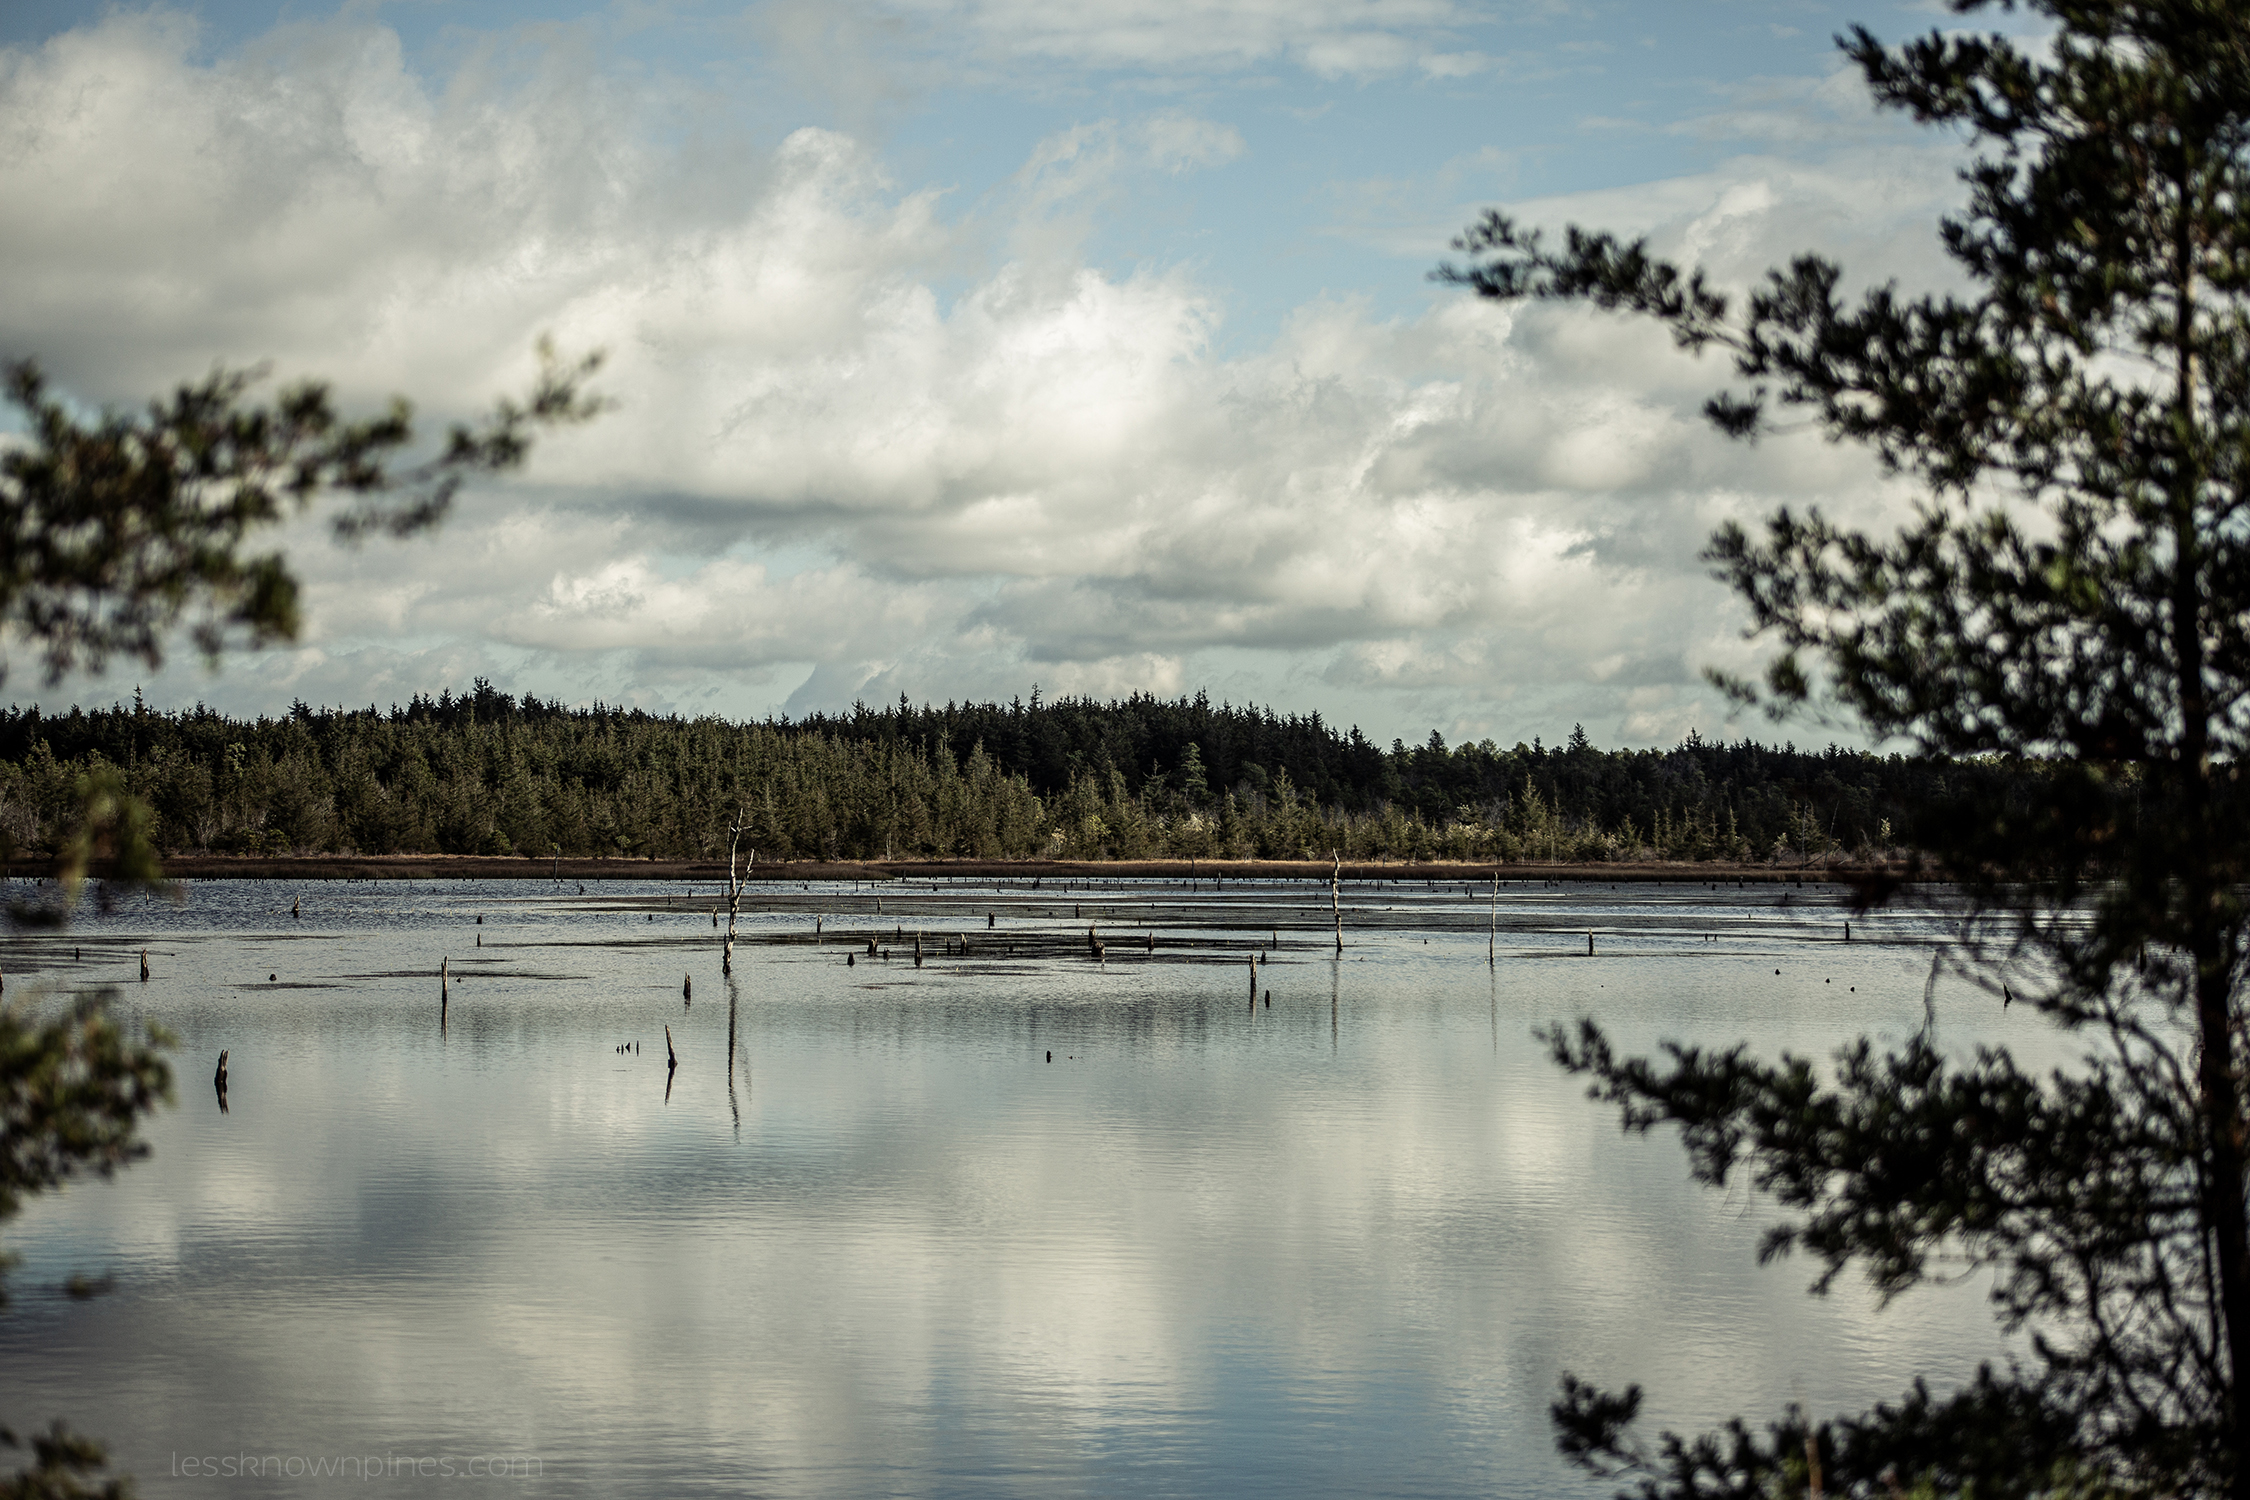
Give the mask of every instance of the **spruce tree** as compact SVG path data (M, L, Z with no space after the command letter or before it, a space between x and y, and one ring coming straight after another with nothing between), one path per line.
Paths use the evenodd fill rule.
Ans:
M1788 1212L1764 1250L1817 1256L1823 1285L1855 1265L1888 1297L1965 1260L1994 1273L1998 1316L2035 1336L2023 1362L1945 1395L1917 1389L1863 1416L1812 1425L1800 1414L1642 1449L1628 1432L1640 1393L1608 1394L1567 1378L1555 1413L1565 1454L1650 1496L1841 1492L2228 1494L2250 1500L2250 1229L2245 1215L2244 744L2250 715L2250 16L2239 0L2025 0L2054 30L2044 43L1943 32L1892 50L1859 28L1840 40L1880 103L1970 139L1967 205L1941 227L1967 291L1910 297L1889 286L1846 297L1838 264L1806 254L1739 297L1638 243L1572 227L1559 246L1495 212L1456 243L1472 260L1437 274L1491 298L1581 301L1659 318L1685 349L1723 351L1738 379L1705 410L1723 431L1753 441L1789 408L1913 482L1919 502L1894 534L1843 528L1809 507L1718 532L1707 555L1777 650L1761 681L1725 685L1776 710L1849 714L1874 736L2023 767L2004 795L1962 794L1932 853L1960 902L1948 961L1995 992L2028 1000L2085 1048L2079 1066L2037 1077L1998 1047L1950 1057L1927 1031L1895 1050L1857 1042L1824 1070L1803 1059L1677 1045L1661 1060L1619 1058L1592 1022L1551 1042L1634 1129L1679 1124L1696 1176L1717 1185L1744 1173ZM1952 0L1960 13L2017 7Z

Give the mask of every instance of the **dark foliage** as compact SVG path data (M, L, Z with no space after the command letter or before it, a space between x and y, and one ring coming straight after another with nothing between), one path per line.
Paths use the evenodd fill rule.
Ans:
M29 852L64 846L81 802L77 779L92 771L118 777L155 811L151 837L166 850L709 855L737 809L748 809L750 841L767 856L1324 855L1331 847L1357 857L1770 859L1912 848L1958 799L2035 774L1970 763L1689 740L1669 751L1600 751L1576 733L1566 746L1425 743L1384 749L1321 720L1192 699L911 705L748 725L515 698L479 680L469 693L421 696L386 711L296 708L280 720L237 721L203 709L174 714L124 707L47 716L34 709L0 713L0 828Z
M1776 407L1795 408L1924 491L1909 521L1888 536L1849 529L1810 509L1719 532L1707 556L1779 649L1761 682L1726 685L1782 714L1818 704L1931 753L2021 772L1962 787L1946 818L1923 821L1917 841L1955 884L1953 968L2032 1004L2086 1045L2076 1068L2033 1078L2000 1051L1946 1059L1927 1036L1879 1058L1864 1042L1821 1068L1683 1047L1662 1064L1615 1058L1595 1028L1555 1042L1635 1127L1681 1125L1697 1174L1716 1184L1740 1165L1792 1215L1766 1248L1817 1253L1826 1280L1856 1262L1888 1296L1921 1280L1933 1255L1995 1272L1998 1315L2034 1335L2026 1365L1984 1385L2061 1425L1967 1424L1903 1474L1940 1492L2250 1494L2250 1120L2247 1116L2250 804L2239 781L2250 740L2250 16L2238 0L2026 0L2054 31L2036 47L1955 31L1886 50L1862 29L1840 40L1880 103L1972 139L1968 205L1941 230L1968 290L1913 298L1886 286L1851 299L1834 263L1802 256L1736 300L1638 243L1573 229L1560 247L1494 213L1459 242L1478 261L1439 274L1491 297L1578 300L1660 319L1685 349L1726 351L1741 383L1706 409L1723 431L1755 439ZM1786 1456L1735 1429L1638 1465L1649 1495L1737 1494L1742 1473ZM1619 1455L1632 1405L1570 1387L1557 1415L1566 1451L1588 1462ZM1907 1432L1912 1404L1821 1429L1815 1445ZM2013 1443L2013 1482L1974 1456Z
M437 453L415 464L400 461L415 440L411 406L401 397L380 417L353 422L335 412L326 385L308 381L283 390L270 406L246 400L258 374L220 369L138 414L112 412L86 421L53 395L34 361L14 361L6 366L6 399L22 413L28 440L0 454L0 623L38 646L49 685L78 670L100 671L114 655L159 664L166 639L185 617L197 647L214 658L229 641L252 646L293 637L298 627L297 585L280 554L247 555L252 537L323 499L340 500L331 527L347 542L375 534L406 536L438 522L467 478L518 467L538 426L585 420L601 408L582 389L599 356L565 369L542 344L542 375L526 401L503 400L479 426L454 425Z

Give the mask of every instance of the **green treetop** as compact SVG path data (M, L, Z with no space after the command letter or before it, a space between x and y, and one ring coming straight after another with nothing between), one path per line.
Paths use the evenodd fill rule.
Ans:
M1914 298L1888 286L1846 298L1839 266L1807 254L1737 298L1646 246L1571 228L1560 246L1493 213L1457 243L1473 260L1438 274L1489 297L1580 300L1659 318L1684 349L1725 351L1739 382L1706 407L1723 431L1755 441L1777 408L1806 412L1830 438L1860 443L1921 493L1905 525L1881 535L1838 526L1810 507L1718 532L1707 555L1776 650L1762 682L1725 685L1778 711L1833 710L1934 753L2039 763L2002 796L1964 796L1932 852L1967 896L1950 961L1997 992L2004 984L2085 1042L2082 1065L2047 1079L2024 1074L2003 1048L1948 1059L1928 1033L1886 1056L1862 1042L1828 1070L1685 1047L1660 1064L1615 1058L1594 1026L1555 1045L1636 1128L1678 1122L1698 1175L1718 1184L1743 1169L1794 1214L1767 1247L1816 1253L1828 1278L1857 1263L1887 1296L1917 1284L1940 1254L1994 1271L1999 1316L2036 1336L2023 1367L1815 1430L1799 1420L1641 1451L1625 1430L1637 1401L1570 1382L1557 1410L1567 1453L1600 1471L1639 1475L1646 1495L1746 1495L1806 1483L1816 1463L1833 1490L1900 1480L1986 1496L2098 1489L2250 1496L2250 1229L2245 1216L2244 800L2237 782L2250 723L2250 15L2237 0L2025 0L2055 31L2045 43L1943 33L1891 50L1860 29L1841 40L1880 104L1965 135L1975 146L1967 204L1940 232L1969 290ZM2015 6L1953 0L1961 14Z

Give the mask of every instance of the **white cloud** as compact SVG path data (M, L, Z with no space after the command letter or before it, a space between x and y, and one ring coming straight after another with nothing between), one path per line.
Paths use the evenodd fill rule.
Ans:
M1184 114L1170 113L1153 117L1142 125L1142 136L1151 164L1176 174L1192 169L1222 166L1245 155L1248 147L1239 132L1230 126Z
M1434 42L1485 20L1479 10L1450 0L1095 0L1086 4L1058 5L1041 0L902 0L896 10L970 33L984 48L1003 56L1043 58L1094 68L1236 70L1286 61L1325 76L1360 76L1400 71L1415 64Z
M1380 320L1349 299L1303 306L1268 348L1217 356L1218 298L1176 267L1109 275L1083 264L1068 218L1119 172L1221 167L1247 149L1233 129L1183 112L1081 126L1040 143L995 219L948 217L936 192L896 181L863 142L806 128L769 150L667 152L636 127L637 102L557 65L505 87L471 78L433 94L407 75L390 32L352 25L291 35L256 55L197 63L184 22L117 15L0 63L0 350L36 353L81 394L122 401L226 358L331 375L357 400L404 388L453 415L522 380L536 333L607 350L615 413L540 445L528 483L467 501L436 543L299 553L313 605L307 648L246 666L234 681L346 702L419 671L518 670L579 696L699 704L756 683L802 707L884 695L1190 689L1226 653L1272 652L1303 690L1496 733L1529 693L1603 707L1636 738L1717 720L1694 671L1729 640L1736 612L1695 559L1710 526L1790 496L1879 509L1886 493L1856 457L1811 440L1730 447L1694 415L1719 369L1684 365L1659 331L1575 311L1509 310L1449 296L1413 320ZM1888 235L1898 213L1808 169L1749 162L1710 177L1535 209L1654 228L1667 244L1745 267L1811 226ZM1314 53L1286 7L1210 6L1211 48ZM1099 8L1071 45L1129 50L1161 32L1158 6ZM1441 25L1444 5L1320 9L1335 31Z

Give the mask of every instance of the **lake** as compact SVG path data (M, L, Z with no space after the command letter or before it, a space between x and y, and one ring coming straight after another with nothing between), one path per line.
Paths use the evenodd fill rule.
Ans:
M1946 1387L2003 1349L1976 1283L1913 1293L1881 1312L1855 1277L1814 1299L1808 1261L1755 1265L1765 1204L1694 1187L1672 1136L1632 1137L1551 1063L1534 1029L1592 1014L1635 1051L1669 1037L1825 1054L1861 1032L1897 1041L1923 1024L1931 931L1909 918L1860 918L1846 944L1838 888L1518 883L1484 887L1351 884L1338 958L1326 885L1156 882L754 886L728 983L708 883L211 882L174 906L133 896L58 933L0 941L9 996L101 983L177 1034L178 1103L148 1125L153 1156L113 1179L33 1200L4 1237L22 1257L0 1325L0 1419L22 1432L57 1415L103 1439L146 1496L326 1494L443 1483L460 1495L1590 1495L1610 1492L1555 1457L1546 1412L1561 1373L1647 1388L1646 1429L1771 1416L1793 1398L1824 1414L1896 1397L1919 1373ZM2038 1021L1966 987L1938 987L1940 1038L2052 1049ZM74 1271L115 1277L110 1295L78 1304L58 1289ZM220 1049L232 1053L225 1109L209 1082Z

